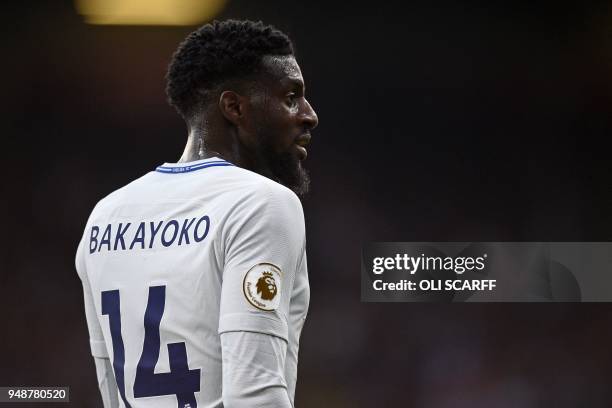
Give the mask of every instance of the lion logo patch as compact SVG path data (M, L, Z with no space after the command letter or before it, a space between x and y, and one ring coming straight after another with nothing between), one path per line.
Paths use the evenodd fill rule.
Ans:
M243 282L243 291L246 298L249 303L260 310L271 311L276 309L280 303L281 281L281 270L276 266L269 263L260 263L251 268L245 275Z
M265 271L262 276L258 280L256 286L257 292L261 297L262 299L267 300L272 300L276 295L277 291L277 287L272 273Z

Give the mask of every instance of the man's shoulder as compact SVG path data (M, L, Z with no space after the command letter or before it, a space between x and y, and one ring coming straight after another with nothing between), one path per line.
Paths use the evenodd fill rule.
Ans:
M270 222L284 222L288 220L303 220L303 209L300 201L297 195L290 189L275 181L263 176L245 169L236 168L234 172L236 176L232 190L231 197L228 197L231 209L230 212L234 220L256 217L261 220L267 220Z
M305 234L305 228L303 208L298 197L293 191L279 183L258 174L242 169L239 189L234 190L233 195L227 202L227 213L228 217L224 225L227 236L235 238L242 235L241 239L253 239L255 243L261 241L283 245L301 245ZM232 242L233 238L230 238L228 242Z
M298 197L292 190L277 182L259 174L243 169L237 168L239 177L237 177L237 183L243 187L235 191L245 199L259 200L275 202L279 200L295 203L299 203Z
M126 196L138 196L136 191L143 182L143 180L149 176L153 172L149 172L138 178L133 180L109 193L98 201L92 211L92 213L104 212L117 206L117 204L125 200Z

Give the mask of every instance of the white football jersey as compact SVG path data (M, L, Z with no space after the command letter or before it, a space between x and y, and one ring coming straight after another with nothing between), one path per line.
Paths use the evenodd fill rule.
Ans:
M173 407L186 408L222 406L222 365L220 333L235 331L257 332L280 337L288 342L285 375L289 396L293 402L297 370L298 342L308 308L309 290L305 249L305 231L301 203L294 193L280 184L218 158L212 158L188 163L165 164L106 197L97 204L88 221L77 252L76 267L84 286L85 304L92 354L98 357L108 357L112 363L122 407Z

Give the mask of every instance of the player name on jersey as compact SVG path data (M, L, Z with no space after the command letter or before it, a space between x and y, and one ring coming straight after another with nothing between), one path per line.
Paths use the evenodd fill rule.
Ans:
M164 247L187 245L201 242L207 237L210 227L210 218L206 215L199 218L195 217L178 220L173 219L162 221L155 221L129 222L114 224L108 224L104 226L93 225L90 232L89 247L89 253L92 254L103 250L108 251L143 249L149 249L163 246Z

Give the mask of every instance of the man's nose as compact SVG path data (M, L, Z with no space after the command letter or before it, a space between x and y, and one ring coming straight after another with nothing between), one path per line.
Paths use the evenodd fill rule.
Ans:
M316 113L308 101L305 99L304 111L302 115L302 119L304 123L307 127L309 129L314 129L318 124L318 117Z

